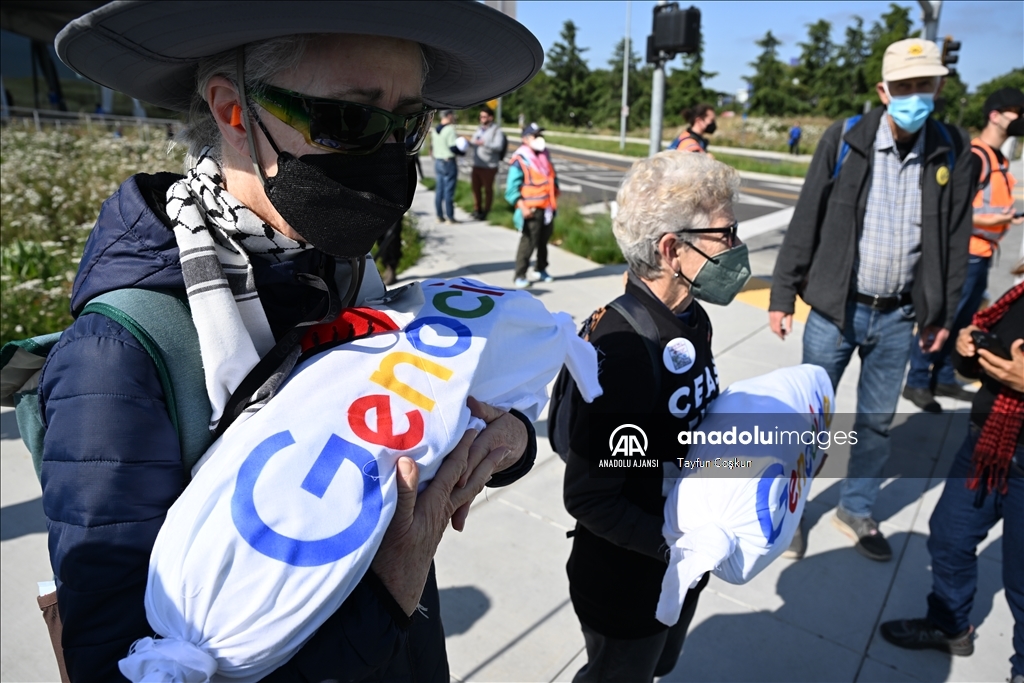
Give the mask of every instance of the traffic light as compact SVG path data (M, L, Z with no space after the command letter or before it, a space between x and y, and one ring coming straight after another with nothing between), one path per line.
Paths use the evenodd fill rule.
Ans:
M958 52L961 47L961 42L953 40L952 36L947 35L944 39L942 49L942 65L949 67L949 77L956 76L956 69L951 66L958 62Z
M669 58L681 53L689 55L700 50L700 11L695 6L681 11L678 4L674 2L663 5L659 5L654 8L653 30L647 41L647 63L658 62L660 53L664 53Z

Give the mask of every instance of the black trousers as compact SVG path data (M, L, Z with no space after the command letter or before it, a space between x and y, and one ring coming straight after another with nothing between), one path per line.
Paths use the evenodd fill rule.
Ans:
M402 225L402 220L399 220L386 231L377 241L378 251L375 258L385 267L397 268L402 256L402 241L401 237Z
M530 218L525 218L520 242L518 247L515 265L515 278L520 279L526 278L527 271L532 253L536 250L537 255L535 267L536 271L546 271L548 264L547 246L553 231L553 222L544 224L544 210L536 208Z
M705 574L695 588L689 590L685 598L679 620L676 624L655 635L636 639L615 639L601 635L584 624L582 626L586 646L588 661L577 673L573 679L573 683L643 683L653 681L654 676L663 676L673 670L681 653L686 634L694 615L700 593L708 583L709 574Z

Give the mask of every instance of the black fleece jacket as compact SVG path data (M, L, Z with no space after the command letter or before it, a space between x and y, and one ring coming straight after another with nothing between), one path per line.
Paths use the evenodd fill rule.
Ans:
M873 173L874 141L879 125L887 125L884 108L880 106L862 117L843 137L851 149L834 184L832 176L840 146L843 120L831 125L818 144L773 273L769 310L793 313L796 295L800 295L813 309L842 328L845 322L845 303L855 291L854 265ZM972 221L972 204L978 175L972 172L969 138L964 130L945 125L953 144L954 168L948 168L950 148L935 119L926 121L922 197L921 253L911 291L918 327L937 325L950 330L966 273Z

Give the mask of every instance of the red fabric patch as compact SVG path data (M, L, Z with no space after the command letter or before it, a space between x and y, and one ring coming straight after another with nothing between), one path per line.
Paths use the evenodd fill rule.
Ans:
M345 308L333 322L316 325L309 328L300 342L303 353L321 345L333 345L371 336L385 332L397 331L399 327L391 318L378 310L367 308Z

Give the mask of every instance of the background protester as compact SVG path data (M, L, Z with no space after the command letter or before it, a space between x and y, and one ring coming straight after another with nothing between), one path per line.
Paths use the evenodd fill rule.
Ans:
M586 405L575 390L570 398L575 416L569 446L563 490L566 509L577 520L572 552L567 567L572 602L584 633L588 662L576 675L574 681L649 681L674 669L707 574L686 595L679 620L670 629L654 617L670 551L662 534L664 515L663 477L592 476L590 466L609 453L591 452L586 425L593 420L612 420L629 413L661 415L693 430L719 392L717 373L711 351L712 330L706 311L696 299L722 305L729 303L750 277L746 247L737 237L733 205L738 195L740 179L734 170L704 155L665 152L633 164L616 196L619 208L612 228L629 268L623 301L634 320L646 320L658 337L656 366L646 339L615 306L600 310L588 321L589 338L598 351L603 396ZM611 585L608 577L629 577Z
M716 113L710 104L702 103L682 111L681 115L689 124L687 128L676 137L670 145L668 149L691 152L706 153L708 145L707 136L713 134L717 130Z
M548 261L547 246L552 234L559 192L557 174L546 145L543 130L534 122L522 130L522 144L514 153L510 162L506 185L505 199L515 207L513 218L514 225L521 235L515 261L514 286L520 289L529 287L528 271L531 255L536 251L535 271L537 280L550 283L555 279L547 273Z
M457 223L454 213L454 198L457 185L457 176L458 172L457 157L465 154L457 146L458 137L455 129L456 118L455 111L445 110L440 113L440 121L431 132L431 154L435 161L435 211L439 222Z
M944 396L965 400L973 400L973 392L966 390L956 379L950 358L959 330L966 326L980 306L988 285L988 276L993 256L1011 225L1024 224L1024 218L1014 218L1014 203L1013 191L1016 181L1009 169L1009 162L999 150L1009 137L1024 135L1024 92L1015 88L1003 88L988 96L984 103L984 111L987 122L980 135L971 141L973 176L978 179L978 191L973 202L973 229L970 241L967 274L951 332L951 336L939 351L925 354L918 342L910 345L910 365L903 396L922 409L937 412L942 411L934 396Z
M504 152L507 148L507 140L498 123L495 122L494 113L489 107L482 107L479 118L480 126L469 141L473 146L473 166L471 182L474 199L474 219L485 220L492 207L495 179Z
M1011 663L1011 683L1024 683L1024 492L1024 296L1024 283L1017 284L988 308L974 315L972 324L959 331L952 360L957 370L968 378L981 378L982 386L972 402L969 432L951 467L941 497L930 518L927 544L931 559L932 586L926 618L884 622L879 629L886 640L898 646L911 649L936 649L956 655L967 656L973 654L975 633L970 619L978 584L977 547L999 521L1003 521L1002 574L1005 593L1014 621ZM978 333L994 335L995 342L980 344L973 337ZM1024 275L1024 260L1013 273Z
M890 453L889 429L894 417L916 323L921 332L922 351L935 352L942 348L954 324L955 309L965 277L975 182L967 133L929 118L946 74L937 45L927 40L910 39L893 43L885 50L877 91L883 105L862 116L833 124L818 144L773 272L769 312L771 330L783 340L792 329L792 315L798 293L811 307L803 335L803 362L823 366L836 387L856 348L861 361L855 424L859 442L851 448L849 466L832 524L855 541L857 551L872 560L889 561L893 552L871 515ZM806 545L803 534L794 537L791 557L802 557Z
M802 137L802 129L799 122L797 122L790 129L788 137L788 141L789 153L793 155L799 155L800 151L799 150L800 141Z
M47 426L42 466L43 506L48 519L50 560L57 583L66 667L73 681L119 681L118 663L135 640L152 635L143 601L151 550L168 510L189 480L155 363L125 327L102 315L81 312L90 298L120 288L159 288L187 296L199 343L214 426L234 407L256 409L277 387L275 377L291 372L305 324L333 319L339 309L385 293L367 251L410 208L416 184L414 161L438 106L467 106L516 88L540 69L541 46L526 29L499 12L471 3L438 4L426 18L412 3L262 3L258 12L238 12L234 2L204 2L201 20L190 5L139 2L108 4L71 23L57 38L58 55L73 69L132 97L189 113L185 130L186 174L134 175L104 204L81 261L71 303L77 319L51 352L39 380L41 405ZM462 529L471 499L489 477L491 486L508 484L529 470L536 446L527 420L486 406L475 407L490 425L474 440L464 439L426 489L417 493L418 467L409 457L398 461L399 506L370 568L347 600L292 659L267 680L449 680L432 558L447 525ZM238 390L264 366L275 373L253 394ZM464 78L452 82L438 65L465 70ZM351 35L352 23L379 35ZM316 119L298 115L313 108Z

